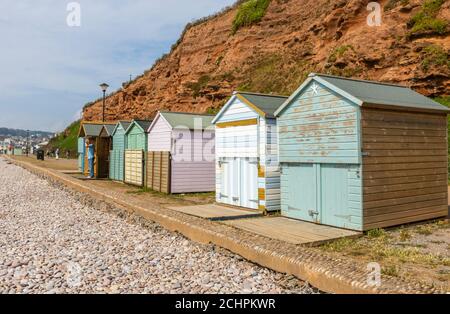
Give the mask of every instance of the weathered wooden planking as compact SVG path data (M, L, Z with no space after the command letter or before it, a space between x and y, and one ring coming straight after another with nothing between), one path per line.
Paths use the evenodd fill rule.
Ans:
M144 171L143 167L144 165L143 158L144 158L142 150L125 150L125 173L124 180L126 183L135 185L139 186L143 186L144 175Z
M373 150L364 150L364 153L369 157L393 157L416 156L446 156L448 151L445 149L429 149L425 150L403 149L396 149L384 150L377 149Z
M394 184L390 183L376 186L371 186L365 185L363 190L365 194L381 193L385 193L405 190L420 189L428 188L441 187L447 182L447 178L441 178L441 180L437 180L427 181L425 180L413 183L408 183Z
M147 152L147 162L146 177L147 175L146 183L147 187L153 190L164 193L171 193L170 188L170 164L171 162L170 157L170 153L166 151L164 152L160 151L160 152L151 151L153 152Z
M216 124L216 162L215 185L217 202L243 206L262 210L273 211L280 209L279 176L277 121L273 118L265 118L257 114L252 106L236 98L220 117ZM259 159L255 173L247 173L252 167L243 166L242 161L245 158ZM230 160L239 159L239 166ZM244 201L235 201L231 199L246 200ZM234 193L231 197L230 193Z
M360 145L358 135L358 108L344 99L331 94L326 88L320 87L317 94L307 95L307 91L295 100L291 104L277 120L279 131L279 155L280 162L293 162L348 163L359 163L360 155Z
M447 136L446 130L433 130L415 129L417 130L411 129L399 129L387 128L367 127L367 126L361 130L364 136L369 135L374 135L397 136L415 136L438 137L443 137Z
M224 221L225 224L270 238L276 239L295 244L308 244L319 243L345 237L351 237L360 235L360 232L346 230L318 224L281 217L265 217L261 218L256 218Z
M447 180L446 174L438 174L434 175L423 175L413 176L413 175L401 177L387 178L378 178L370 179L364 178L363 183L365 188L370 187L376 187L388 185L393 189L396 185L400 185L412 183L422 183L440 181Z
M365 157L363 157L364 229L377 228L444 216L447 210L448 194L447 180L448 174L447 165L448 161L447 120L445 115L439 114L409 113L378 109L362 109L362 142Z
M397 212L405 212L411 210L431 208L438 206L448 206L446 202L441 199L436 199L432 200L419 202L409 203L401 205L389 206L380 207L369 209L364 209L364 214L366 218L375 217L387 214L390 215Z
M366 179L371 179L390 178L405 177L421 175L434 175L443 174L447 175L447 165L438 168L416 169L409 169L385 171L364 171L362 176Z
M406 156L398 157L365 157L364 159L364 163L365 165L376 164L388 164L409 163L432 162L442 162L446 163L447 162L447 158L446 154L441 156L420 156L410 157Z

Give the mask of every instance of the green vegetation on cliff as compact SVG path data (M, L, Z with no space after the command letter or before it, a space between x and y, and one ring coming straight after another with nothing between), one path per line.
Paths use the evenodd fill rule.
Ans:
M410 28L409 36L413 36L419 33L429 32L437 34L444 34L446 31L448 25L448 21L441 19L436 17L440 10L442 5L446 0L428 0L424 2L420 11L412 17L408 24Z
M46 149L53 150L59 147L60 151L60 155L65 157L66 151L69 151L71 157L77 157L77 152L78 134L80 126L80 120L78 120L69 125L64 131L60 133L55 137L51 139Z
M272 0L250 0L243 3L239 6L238 11L233 22L232 33L234 34L242 27L249 26L260 21L264 16L269 5Z

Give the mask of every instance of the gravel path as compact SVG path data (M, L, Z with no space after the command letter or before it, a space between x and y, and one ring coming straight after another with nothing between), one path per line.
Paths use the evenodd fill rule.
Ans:
M81 200L82 196L61 189L19 167L9 164L0 157L0 293L315 293L310 286L292 277L277 273L250 263L236 255L211 245L207 246L195 243L178 234L167 231L153 223L141 223L136 219L94 209Z

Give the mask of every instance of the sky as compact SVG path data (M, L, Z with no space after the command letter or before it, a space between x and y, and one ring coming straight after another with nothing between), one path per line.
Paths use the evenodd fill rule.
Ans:
M0 0L0 127L16 128L57 132L62 130L71 122L80 118L83 105L102 96L99 84L105 82L110 85L108 91L112 92L118 89L122 83L129 80L130 74L134 77L139 75L152 66L155 60L163 54L170 51L170 47L179 37L185 25L192 20L214 13L235 2L235 0L82 0L75 1L54 0ZM67 20L72 24L80 22L80 26L69 26Z

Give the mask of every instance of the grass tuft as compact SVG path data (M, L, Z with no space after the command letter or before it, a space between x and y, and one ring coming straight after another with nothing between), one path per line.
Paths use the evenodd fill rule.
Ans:
M436 17L439 12L441 7L445 0L428 0L424 2L420 11L412 17L408 23L408 26L410 29L408 36L410 37L419 33L430 32L436 34L443 34L447 31L448 21L441 19Z
M423 59L421 63L422 68L426 71L432 66L445 67L449 69L450 69L450 61L447 53L441 46L433 44L431 44L423 49Z
M367 234L369 238L378 238L385 237L386 235L386 231L383 229L377 228L379 229L373 229L368 231Z
M243 3L239 6L238 10L233 22L232 29L232 34L235 34L240 28L249 26L258 22L263 18L269 5L272 0L250 0Z

